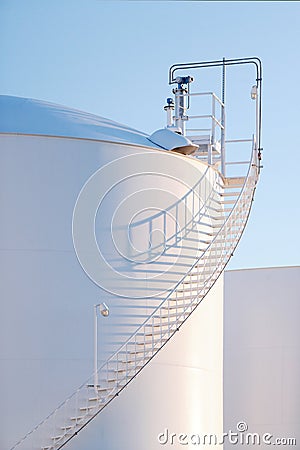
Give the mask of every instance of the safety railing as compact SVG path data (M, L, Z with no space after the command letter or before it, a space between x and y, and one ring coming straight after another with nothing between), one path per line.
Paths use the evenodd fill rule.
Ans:
M179 112L173 116L174 124L183 130L183 134L187 137L194 143L200 147L194 156L205 161L210 165L216 164L219 160L222 166L223 155L225 156L225 105L214 92L193 92L181 90L175 90L175 105L180 104L186 105L193 110L192 106L193 102L189 101L193 98L208 97L210 100L210 107L205 114L190 114L186 115L186 108L182 106L174 109ZM191 120L198 125L192 127L189 122Z

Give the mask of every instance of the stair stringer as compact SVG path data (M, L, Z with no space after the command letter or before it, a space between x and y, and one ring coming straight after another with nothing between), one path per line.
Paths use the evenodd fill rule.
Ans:
M213 200L217 205L215 209L223 214L222 219L218 225L214 225L216 230L205 250L191 267L183 278L136 331L98 370L99 385L94 386L94 374L46 418L10 449L13 450L59 450L76 435L117 396L137 375L176 332L201 302L223 271L240 239L249 217L259 173L256 148L254 146L247 175L242 179L223 179L219 186L218 198ZM235 197L231 207L226 210L225 205L232 203L223 199L228 197ZM193 227L186 233L193 233ZM212 220L217 219L211 214Z

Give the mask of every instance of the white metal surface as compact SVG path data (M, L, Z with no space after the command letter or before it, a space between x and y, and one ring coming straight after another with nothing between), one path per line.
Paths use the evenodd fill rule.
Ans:
M300 337L299 318L300 266L296 267L278 267L258 268L229 271L225 273L224 326L226 339L224 341L224 430L236 430L236 424L243 419L248 427L247 432L250 436L256 434L256 440L249 439L249 449L260 448L264 450L272 447L283 446L290 449L298 449L300 441L300 393L299 389L300 371ZM226 441L225 450L232 448L232 444Z
M0 133L11 133L15 134L53 136L77 138L114 142L127 143L156 148L160 148L147 139L147 134L105 118L93 114L40 100L10 96L0 95Z

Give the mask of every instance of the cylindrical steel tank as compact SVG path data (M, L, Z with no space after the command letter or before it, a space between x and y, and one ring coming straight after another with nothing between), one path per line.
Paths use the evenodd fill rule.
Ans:
M83 382L93 372L93 305L104 301L110 308L109 318L98 318L99 365L104 361L142 324L145 318L181 278L198 255L197 244L192 244L188 253L183 253L179 245L176 253L161 256L184 221L179 202L201 178L203 198L197 200L203 204L217 173L193 158L163 150L148 140L147 135L94 115L39 101L2 96L0 100L1 216L0 228L1 312L0 446L7 450L41 421ZM222 421L222 292L221 281L215 288L215 300L193 319L176 338L176 345L171 341L119 398L113 401L78 437L67 444L66 448L90 450L139 449L154 450L164 445L156 439L140 447L144 436L150 439L148 430L162 432L169 427L179 426L175 433L197 431L204 427L221 434ZM139 433L134 437L135 424L127 421L126 414L135 418L138 407ZM158 428L156 411L161 409L168 415ZM196 391L192 406L186 404ZM152 390L158 395L148 396ZM166 387L173 384L175 391Z

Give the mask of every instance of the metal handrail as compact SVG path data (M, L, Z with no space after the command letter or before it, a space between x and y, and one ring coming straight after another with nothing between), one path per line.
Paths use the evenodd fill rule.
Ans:
M169 72L169 85L176 83L175 79L174 74L177 70L219 67L223 67L223 86L224 82L225 67L228 66L241 65L245 65L249 64L255 66L256 74L256 86L258 90L258 109L257 128L256 132L257 134L256 138L259 155L262 151L261 144L262 106L262 65L261 60L257 57L245 57L247 58L225 59L219 60L205 61L193 63L185 63L175 64L170 67ZM223 104L225 103L223 98L222 100ZM261 167L259 163L259 172Z
M255 148L253 148L251 160L251 164L249 164L248 174L245 178L245 182L237 199L231 211L228 215L222 227L219 232L225 227L241 197L244 191L252 168L257 166ZM171 296L173 292L171 292L160 304L151 314L145 321L128 340L124 343L120 349L115 352L115 354L110 357L107 361L111 360L114 356L116 354L125 346L132 337L139 332L142 328L151 318L164 304ZM188 271L183 277L175 286L173 290L174 292L178 288L198 263L201 258L205 257L205 255L209 250L212 245L215 241L218 235L216 235L204 253L191 267ZM104 365L101 367L104 367L105 363Z

